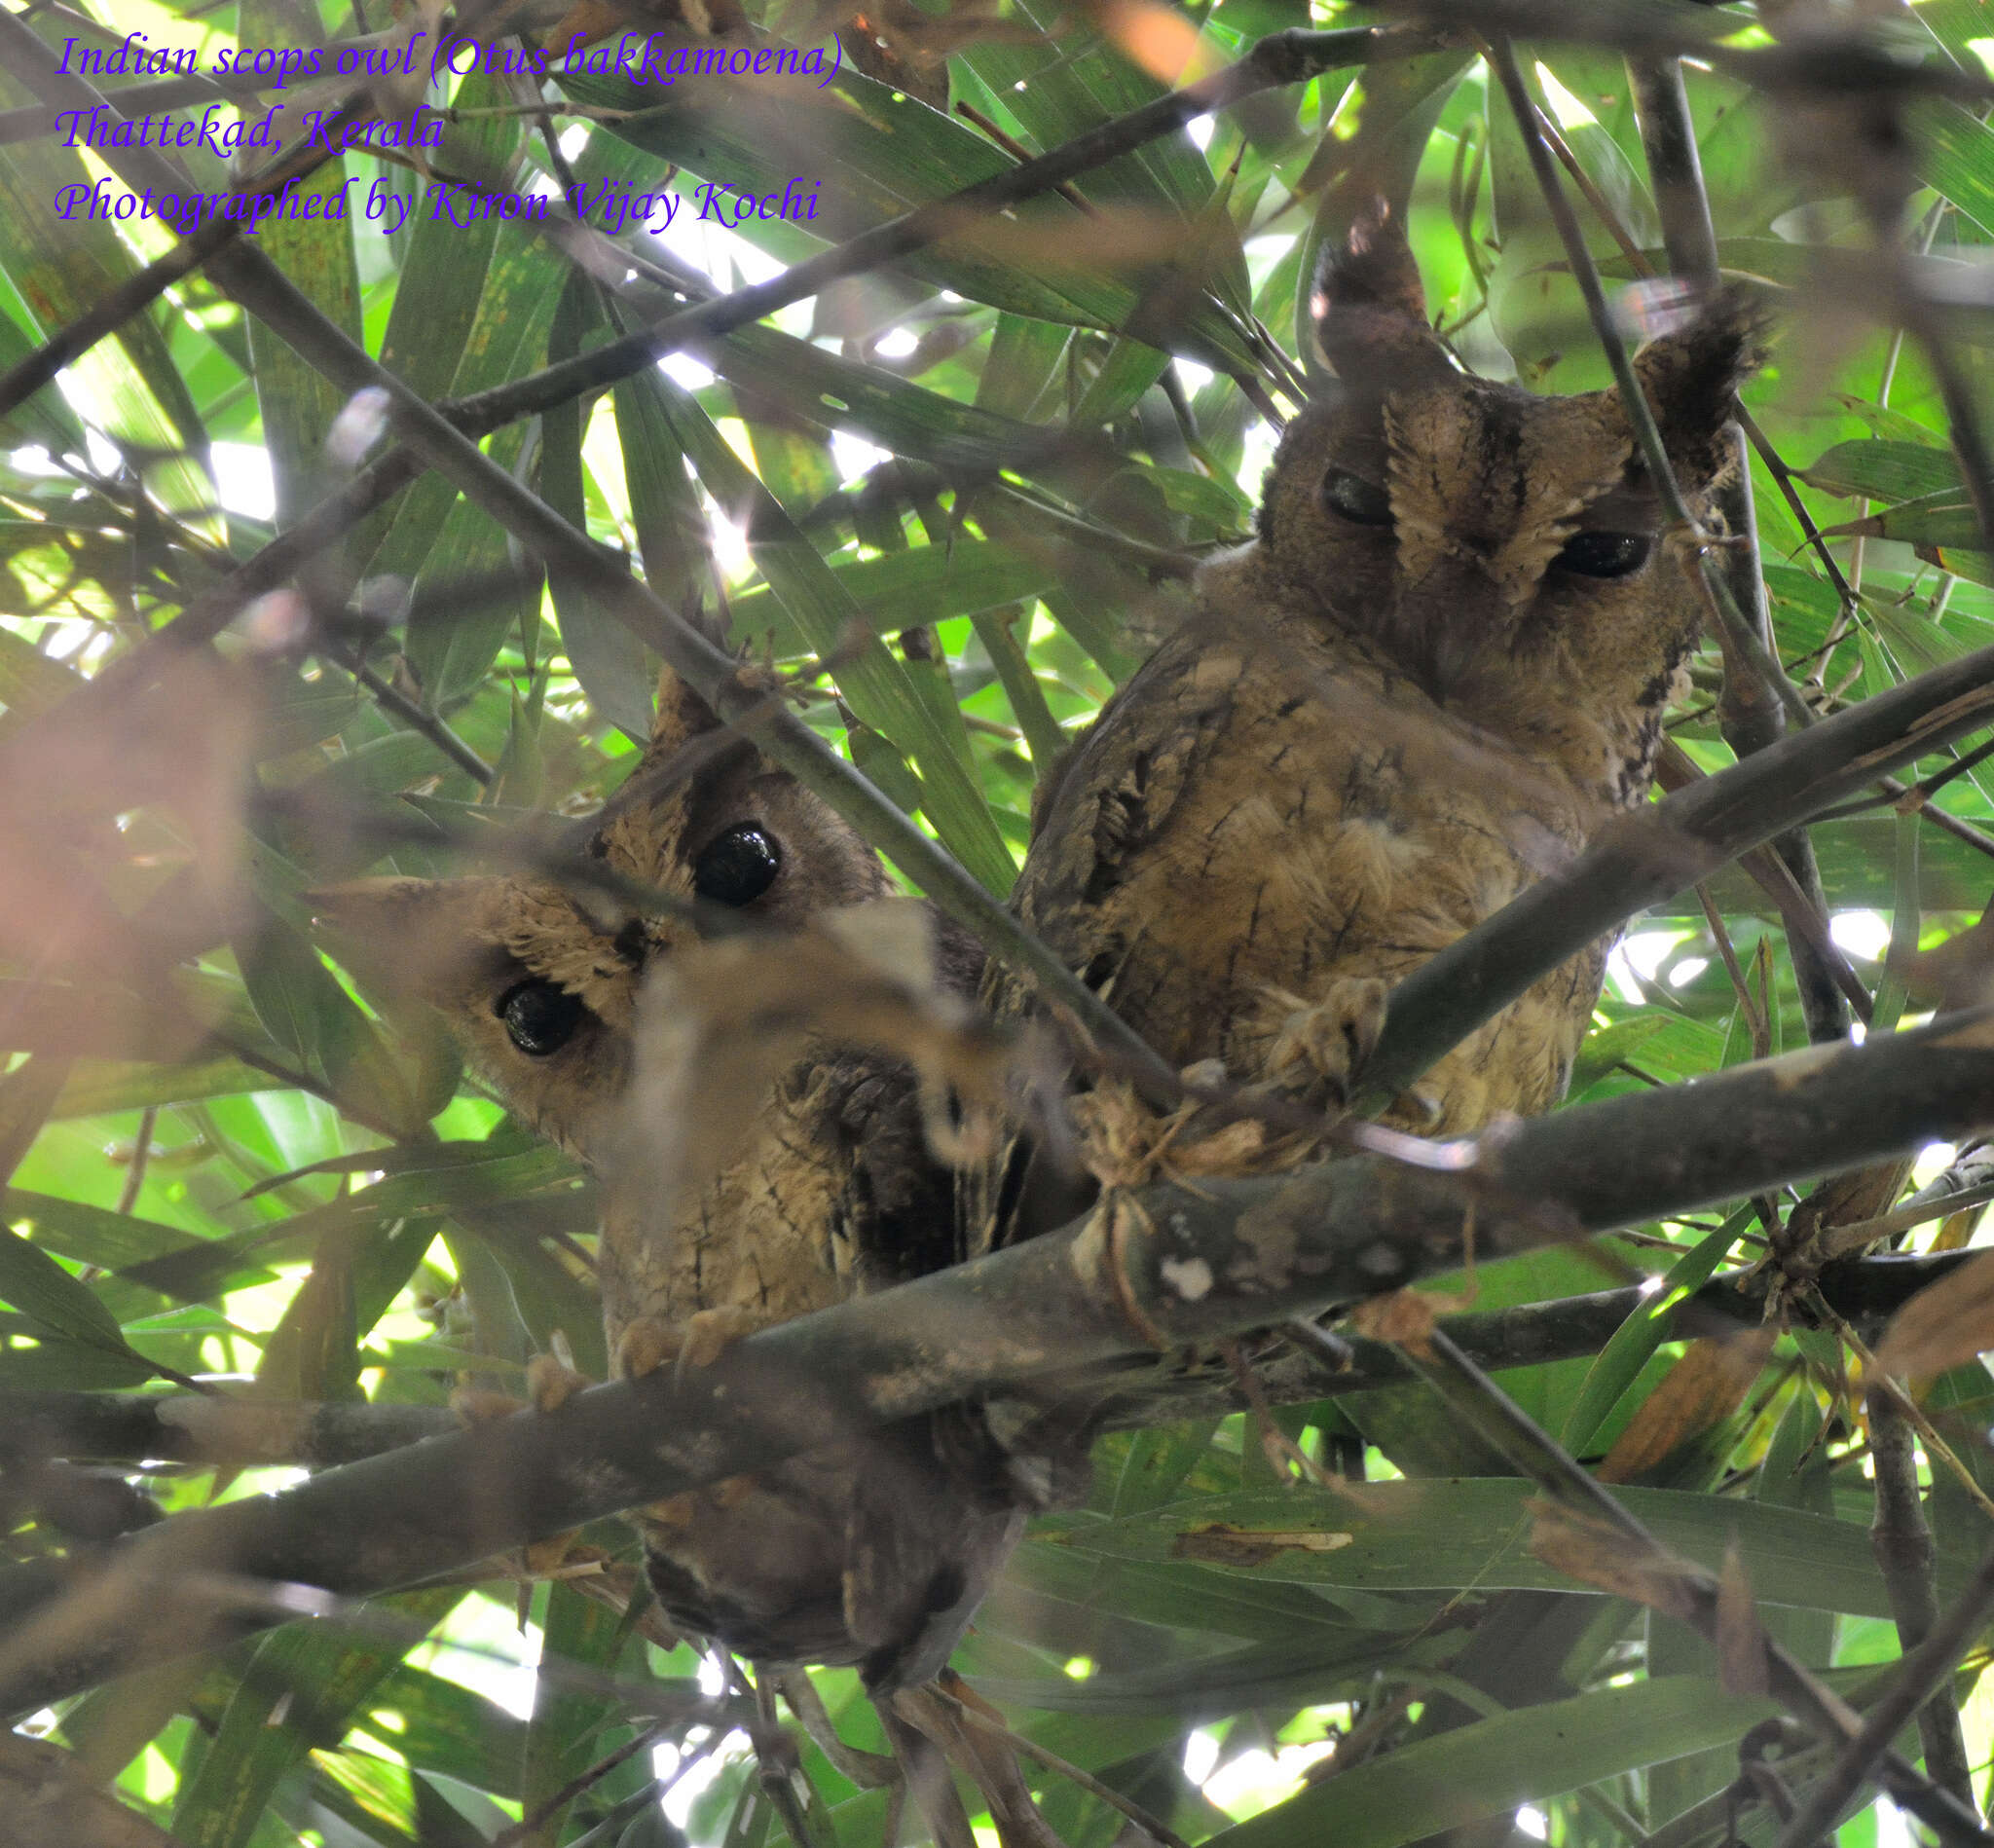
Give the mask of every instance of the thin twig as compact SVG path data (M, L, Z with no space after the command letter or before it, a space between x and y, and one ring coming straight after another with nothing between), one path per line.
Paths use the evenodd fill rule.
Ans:
M1188 1844L1155 1815L1069 1760L1012 1728L971 1703L956 1698L957 1713L969 1722L1004 1741L1015 1751L1068 1781L1125 1816L1130 1822L1163 1848L1188 1848Z
M1110 1242L1097 1215L973 1263L783 1323L733 1344L707 1368L660 1371L577 1393L555 1413L511 1417L320 1475L277 1493L183 1513L105 1551L85 1610L62 1600L72 1570L58 1562L0 1574L0 1705L37 1708L104 1677L265 1627L279 1616L267 1593L254 1611L229 1616L180 1593L191 1562L228 1559L237 1571L353 1595L417 1581L633 1505L646 1503L975 1395L1044 1391L1049 1365L1084 1369L1155 1351L1158 1330L1171 1347L1200 1345L1389 1290L1459 1262L1464 1186L1481 1176L1476 1238L1489 1254L1650 1221L1816 1173L1881 1160L1994 1120L1994 1009L1976 1009L1824 1057L1817 1050L1713 1075L1698 1085L1587 1104L1503 1127L1450 1178L1360 1155L1283 1174L1136 1193L1155 1236Z
M1904 1386L1878 1367L1873 1352L1856 1330L1830 1309L1811 1285L1805 1294L1810 1307L1861 1361L1869 1393L1885 1393L1904 1421L1916 1432L1931 1461L1945 1466L1982 1514L1994 1523L1994 1501Z
M735 661L611 560L319 313L258 247L237 240L211 253L220 281L325 377L350 392L382 391L404 441L553 567L570 573L634 632L656 648L724 722L756 710L755 739L762 751L838 811L946 911L1071 1016L1091 1044L1091 1053L1126 1072L1147 1099L1168 1107L1185 1094L1176 1072L942 847L803 722L767 705L742 682ZM0 45L45 92L71 98L84 108L102 105L91 85L60 73L54 54L16 17L0 11ZM109 164L131 185L166 190L173 179L171 166L150 149L108 149ZM896 224L917 224L921 240L942 235L943 226L924 209ZM1278 80L1258 69L1241 79L1248 94ZM1302 35L1305 41L1334 40L1341 52L1352 49L1352 35ZM1379 36L1365 28L1353 41L1371 47ZM1207 84L1194 88L1206 96L1228 93ZM1189 107L1187 92L1162 101ZM893 251L881 248L868 261L885 261Z
M965 230L977 220L1029 200L1208 114L1269 89L1307 81L1332 68L1415 55L1435 47L1435 34L1418 25L1313 32L1292 29L1264 38L1235 65L1100 127L1044 155L903 215L759 283L667 316L648 329L606 345L523 382L482 394L469 403L466 426L479 433L624 378L700 335L712 335L753 322L819 292L834 280L891 264ZM195 267L235 245L241 221L212 218L172 251L115 289L104 307L78 320L0 378L0 416L13 408ZM79 95L74 107L108 107L105 98L79 80L61 78L40 41L13 15L1 41L15 47L14 67L30 88ZM328 158L319 153L294 168L295 154L248 183L265 194ZM363 120L369 106L354 97L325 131L335 146L349 122ZM181 182L169 170L147 181L158 191L179 191Z
M1873 1014L1871 998L1832 937L1824 898L1811 903L1789 862L1763 845L1739 855L1737 863L1771 901L1779 912L1791 945L1797 942L1806 945L1823 977L1836 986L1859 1020L1867 1028ZM1672 737L1665 737L1656 760L1656 783L1671 793L1703 780L1706 774Z
M1664 244L1671 266L1712 289L1720 282L1717 246L1680 59L1628 59L1637 118L1662 221ZM1732 536L1725 563L1737 606L1777 668L1779 664L1764 578L1749 458L1744 451L1742 418L1728 424L1723 437L1735 463L1715 497ZM1827 1044L1846 1037L1850 1006L1863 1015L1865 1003L1847 993L1844 963L1824 931L1805 934L1788 945L1810 1041ZM1785 729L1782 697L1732 646L1724 646L1724 683L1717 702L1721 733L1741 760L1775 740ZM1772 847L1812 917L1826 919L1828 907L1811 839L1803 828L1778 837ZM1592 190L1596 211L1612 216L1606 202ZM1720 626L1718 639L1728 644L1729 632Z
M1670 1553L1606 1489L1581 1467L1441 1332L1434 1330L1423 1352L1417 1345L1406 1348L1408 1360L1441 1392L1450 1406L1558 1502L1580 1517L1603 1523L1627 1550L1627 1565L1649 1564L1665 1573L1683 1604L1679 1613L1708 1640L1717 1641L1721 1622L1717 1582L1709 1573ZM1861 1720L1840 1697L1773 1640L1760 1634L1763 1656L1776 1697L1826 1740L1846 1741L1860 1736ZM1892 1751L1880 1756L1884 1784L1896 1801L1932 1827L1944 1841L1985 1843L1990 1839L1974 1811Z
M1893 1611L1902 1654L1908 1657L1937 1626L1939 1611L1935 1573L1936 1547L1921 1498L1913 1434L1887 1392L1872 1390L1867 1400L1874 1497L1871 1542ZM1957 1704L1942 1685L1916 1712L1927 1773L1965 1803L1973 1803L1972 1786Z
M1721 916L1713 904L1707 886L1700 883L1696 888L1697 897L1747 1024L1755 1057L1762 1058L1771 1055L1771 1038L1768 1020L1756 998L1753 995Z
M517 1848L613 1770L659 1740L669 1728L662 1719L641 1730L631 1739L575 1776L516 1823L503 1830L491 1839L490 1848ZM661 1799L666 1786L654 1784L645 1795Z
M1828 1236L1827 1247L1831 1258L1911 1229L1994 1201L1994 1181L1990 1181L1929 1199L1921 1199L1877 1217L1835 1227Z
M399 691L367 664L357 651L321 640L318 650L352 675L380 705L431 743L441 753L482 786L489 788L498 775L439 715L428 711Z
M1950 1677L1968 1643L1994 1610L1994 1548L1989 1548L1962 1598L1916 1649L1901 1661L1895 1682L1867 1713L1859 1731L1837 1753L1831 1769L1779 1838L1778 1848L1816 1848L1878 1762L1884 1759L1897 1733Z
M156 1103L143 1107L136 1132L132 1154L119 1196L115 1210L122 1216L131 1212L143 1186L151 1154L160 1109Z
M1656 423L1607 304L1581 229L1559 180L1554 160L1537 127L1536 115L1509 41L1498 37L1489 41L1487 55L1508 100L1539 189L1566 250L1569 267L1584 300L1598 341L1613 374L1642 462L1674 526L1688 536L1694 554L1684 564L1705 594L1721 629L1760 680L1779 696L1800 726L1812 723L1814 715L1734 600L1728 583L1708 555L1706 536L1681 493Z

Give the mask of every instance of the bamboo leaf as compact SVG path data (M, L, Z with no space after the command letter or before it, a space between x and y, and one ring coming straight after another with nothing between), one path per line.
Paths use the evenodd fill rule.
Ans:
M1476 1722L1354 1767L1211 1839L1225 1848L1311 1848L1328 1839L1343 1848L1389 1848L1607 1779L1631 1769L1730 1742L1775 1711L1770 1701L1726 1694L1700 1678L1675 1677L1612 1687Z
M901 669L867 624L858 604L763 486L734 454L691 396L659 374L654 386L676 439L717 499L749 529L751 551L773 590L818 655L839 659L838 684L859 718L906 747L921 776L923 808L942 840L975 875L999 894L1009 891L1015 866L972 777Z

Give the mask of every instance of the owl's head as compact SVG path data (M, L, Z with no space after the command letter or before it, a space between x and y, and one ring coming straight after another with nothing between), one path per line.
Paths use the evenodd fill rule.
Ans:
M640 981L649 964L695 941L699 906L777 929L797 929L813 912L881 897L888 885L880 860L838 816L742 740L726 736L705 704L669 671L661 679L656 725L624 794L610 799L583 851L619 878L684 905L649 909L596 889L523 876L481 875L443 880L396 877L356 880L311 894L314 909L342 959L380 991L434 1008L472 1067L523 1121L584 1162L596 1161L616 1129L616 1109L630 1071L630 1028Z
M1642 462L1617 392L1549 397L1462 373L1429 324L1419 273L1399 220L1381 203L1321 262L1311 302L1315 335L1338 380L1289 425L1268 477L1261 515L1262 570L1345 626L1366 633L1440 699L1478 718L1513 697L1519 667L1549 695L1598 701L1615 686L1658 704L1701 625L1704 607L1676 551L1662 543L1666 513ZM1706 504L1727 457L1721 432L1756 346L1757 317L1726 294L1682 327L1644 346L1633 361L1690 505Z

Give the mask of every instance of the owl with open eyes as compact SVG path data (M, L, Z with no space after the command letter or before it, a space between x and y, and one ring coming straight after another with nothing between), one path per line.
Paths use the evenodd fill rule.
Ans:
M954 1256L950 1174L927 1150L914 1074L892 1056L813 1037L726 1125L726 1156L663 1211L614 1209L626 1197L638 1052L672 993L660 980L699 948L695 914L789 933L888 893L882 863L843 821L719 722L692 692L667 672L654 732L626 790L607 807L585 850L630 890L663 895L659 906L525 875L367 879L314 893L313 903L341 958L381 989L431 1005L480 1075L518 1117L609 1181L597 1263L614 1372L627 1376L686 1355L695 1363L726 1339L941 1267ZM935 1676L1018 1534L1022 1515L973 1417L913 1421L636 1512L651 1581L668 1620L763 1663L858 1664L876 1692ZM967 997L980 960L973 944L938 926L938 981Z
M1603 824L1646 796L1666 710L1703 623L1704 606L1614 391L1552 398L1463 373L1429 324L1418 271L1399 223L1381 203L1321 263L1311 302L1315 336L1337 378L1287 427L1265 482L1256 538L1201 571L1195 613L1135 675L1045 782L1016 911L1173 1065L1319 1105L1339 1103L1379 1031L1389 986L1573 856ZM1448 1054L1386 1119L1421 1133L1469 1132L1498 1114L1540 1112L1560 1099L1602 982L1604 942L1561 966ZM1187 1123L1129 1131L1138 1108L1109 1080L1077 1098L1092 1176L1059 1175L1023 1136L963 1190L967 1247L984 1250L1069 1218L1130 1147L1196 1168ZM1738 381L1754 359L1755 319L1726 297L1636 355L1635 366L1685 496L1707 506ZM1235 1125L1206 1166L1265 1164L1251 1126ZM1024 986L993 967L985 996L1000 1016L1029 1010Z

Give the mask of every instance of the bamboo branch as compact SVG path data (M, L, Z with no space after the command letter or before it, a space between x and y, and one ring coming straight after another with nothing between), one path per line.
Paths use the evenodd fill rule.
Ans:
M33 1708L147 1661L224 1642L271 1622L267 1581L297 1581L339 1595L363 1595L457 1569L497 1552L981 1392L1035 1392L1046 1374L1207 1342L1389 1290L1459 1261L1463 1222L1472 1200L1478 1250L1499 1252L1612 1229L1910 1150L1994 1120L1994 1008L1908 1032L1733 1069L1697 1085L1581 1106L1452 1146L1455 1170L1442 1174L1362 1155L1287 1174L1109 1197L1079 1224L969 1265L783 1324L733 1345L710 1368L663 1372L580 1392L553 1415L524 1414L333 1470L281 1494L181 1515L104 1551L100 1564L25 1567L0 1582L0 1707ZM217 1589L249 1580L254 1598L217 1598Z
M1719 281L1718 251L1680 59L1628 59L1636 114L1663 229L1664 247L1673 268L1713 289ZM1717 496L1734 543L1726 559L1734 599L1776 665L1778 658L1763 576L1750 467L1742 426L1734 422L1725 432L1734 457L1734 472ZM1718 717L1724 738L1741 760L1775 741L1785 730L1785 703L1735 649L1726 647ZM1790 933L1789 951L1811 1042L1839 1041L1848 1031L1849 1008L1825 958L1806 936ZM1812 843L1804 828L1780 835L1772 844L1813 916L1827 918L1828 906Z
M413 450L555 568L567 571L670 664L722 720L748 725L761 750L849 820L869 844L888 856L941 906L1071 1015L1090 1040L1092 1055L1126 1074L1147 1098L1172 1104L1183 1092L1176 1073L945 851L803 722L757 694L739 679L737 663L491 459L423 399L319 314L258 246L237 240L210 254L217 279L321 374L349 392L379 390L390 407L389 420ZM90 84L61 74L54 55L18 17L0 11L0 52L41 88L85 109L102 103ZM107 150L107 161L129 185L170 191L174 169L158 154L138 147ZM1293 52L1278 46L1264 62L1277 70L1296 70ZM942 228L930 217L918 241L940 235ZM1011 169L999 179L1010 183L1021 169Z
M1894 1684L1869 1712L1860 1732L1837 1755L1831 1771L1781 1834L1777 1848L1810 1848L1823 1839L1877 1761L1885 1756L1895 1735L1951 1676L1971 1638L1994 1609L1994 1551L1981 1561L1970 1589L1922 1645L1902 1659Z
M1760 684L1776 692L1801 727L1810 724L1814 717L1734 598L1728 581L1708 555L1702 531L1680 490L1652 411L1642 389L1629 353L1606 301L1603 286L1571 206L1567 200L1510 44L1504 37L1491 39L1486 55L1507 99L1538 187L1565 248L1569 269L1580 289L1595 335L1612 372L1642 462L1674 527L1686 534L1698 548L1689 568L1705 589L1728 647L1742 657Z
M1867 1400L1874 1490L1874 1512L1871 1528L1872 1545L1891 1602L1902 1653L1909 1657L1937 1627L1939 1614L1935 1571L1936 1547L1921 1497L1912 1429L1888 1393L1874 1390ZM1924 1761L1933 1779L1968 1804L1974 1799L1958 1707L1949 1688L1941 1684L1916 1712Z
M1382 1039L1365 1068L1358 1108L1380 1108L1418 1078L1436 1058L1565 960L1642 910L1694 885L1730 860L1865 787L1878 775L1994 721L1994 647L1901 684L1810 727L1612 826L1569 866L1546 878L1416 971L1391 992Z
M1330 69L1417 55L1434 48L1434 34L1416 25L1316 32L1291 29L1263 38L1237 63L1040 156L889 221L760 283L670 315L652 326L523 381L466 401L466 427L482 431L633 373L694 336L728 331L819 292L834 280L895 262L1179 129L1186 123L1267 90L1311 80ZM74 324L0 377L0 415L13 408L190 270L240 246L240 220L213 219L113 293L114 319L99 311ZM1 13L0 44L10 48L9 64L25 84L74 108L113 108L106 98L80 78L61 76L53 54L17 16ZM106 150L109 165L137 189L178 193L186 183L157 156L135 182L121 158L132 150ZM323 161L297 149L251 185L266 193ZM331 144L371 106L354 96L326 130Z
M1727 1621L1717 1577L1671 1553L1599 1480L1585 1471L1522 1410L1436 1330L1424 1354L1409 1344L1408 1352L1450 1408L1560 1504L1610 1535L1618 1573L1625 1573L1628 1587L1650 1574L1667 1587L1656 1607L1683 1619L1710 1643L1739 1651L1745 1639L1726 1635ZM1852 1744L1864 1730L1856 1715L1828 1684L1754 1626L1754 1642L1774 1696L1824 1740ZM1985 1843L1990 1839L1972 1804L1888 1749L1873 1756L1882 1783L1899 1804L1928 1824L1947 1843Z
M80 1460L328 1468L459 1431L462 1421L446 1407L384 1403L250 1401L207 1394L50 1390L0 1393L0 1460L64 1458ZM1653 1305L1647 1286L1631 1286L1445 1317L1440 1324L1462 1351L1484 1370L1496 1371L1597 1354L1629 1316ZM1124 1366L1074 1374L1070 1393L1096 1407L1092 1421L1106 1430L1242 1411L1244 1399L1227 1373ZM1816 1282L1829 1310L1872 1340L1908 1298L1970 1260L1971 1252L1889 1254L1829 1263ZM1333 1363L1294 1353L1255 1361L1270 1403L1296 1404L1405 1383L1412 1376L1394 1345L1344 1333ZM1770 1272L1751 1276L1721 1275L1666 1311L1665 1341L1733 1332L1762 1324ZM1803 1326L1809 1317L1802 1299L1789 1309Z

